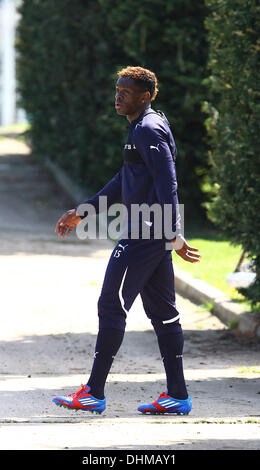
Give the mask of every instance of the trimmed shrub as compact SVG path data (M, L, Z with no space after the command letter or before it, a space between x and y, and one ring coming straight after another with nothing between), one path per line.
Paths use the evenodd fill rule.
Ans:
M209 101L205 103L204 108L209 114L206 124L211 146L210 157L212 168L212 181L215 192L213 199L208 205L208 214L211 220L218 225L231 242L235 244L241 244L250 257L254 260L257 274L256 281L247 289L241 290L251 301L255 308L260 301L260 191L260 161L259 146L260 124L260 93L259 80L260 58L260 6L257 0L244 1L240 0L205 0L210 12L206 21L209 43L209 65L210 73L209 82L211 93Z
M208 169L206 134L204 123L206 115L200 108L207 88L202 84L207 56L206 32L204 26L206 10L203 0L194 1L190 0L142 0L126 0L122 2L118 0L55 0L24 0L20 6L21 19L17 38L19 91L21 96L21 105L27 111L31 126L32 149L38 158L49 158L67 170L76 181L93 191L101 188L118 170L122 163L122 148L126 134L126 120L117 116L114 109L114 92L117 70L128 65L140 65L151 69L158 75L160 90L154 107L165 112L170 122L179 152L177 162L180 202L185 204L185 215L190 216L200 213L201 203L206 199L201 187Z

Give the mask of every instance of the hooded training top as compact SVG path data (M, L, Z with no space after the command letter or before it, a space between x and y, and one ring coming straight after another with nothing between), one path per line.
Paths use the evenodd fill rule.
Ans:
M99 196L106 196L108 209L112 204L120 202L126 206L128 213L128 233L125 237L130 236L135 223L131 214L132 204L140 205L146 204L150 207L157 202L162 209L166 203L171 212L171 228L174 233L176 229L176 215L178 203L176 170L175 169L175 160L177 153L175 142L167 120L162 112L156 111L149 107L127 126L128 134L123 153L123 165L116 175L94 196L81 203L93 205L97 214L99 213ZM152 239L154 232L154 213L151 209L149 219L141 220L141 213L139 219L139 233L144 225L148 226ZM176 236L166 237L162 228L162 238L172 239ZM76 209L81 216L80 205ZM84 212L83 218L88 214Z

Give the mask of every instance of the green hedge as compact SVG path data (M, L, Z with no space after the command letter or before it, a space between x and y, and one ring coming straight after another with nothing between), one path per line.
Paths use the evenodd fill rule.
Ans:
M260 125L260 85L259 81L260 59L260 6L258 0L207 0L207 5L210 11L206 24L208 30L209 46L209 62L210 74L209 81L211 96L209 102L204 105L209 114L206 124L211 143L212 180L215 187L215 195L213 200L209 205L209 216L221 229L234 244L241 244L248 253L255 261L257 276L256 282L247 289L242 291L252 302L253 307L260 301L260 180L260 158L259 147Z
M199 212L201 203L206 199L201 188L208 168L206 134L204 123L206 115L201 109L202 102L205 98L206 88L202 83L205 73L207 54L206 32L204 26L206 11L204 1L182 0L126 0L122 2L118 0L24 0L20 7L21 19L17 38L19 91L22 97L21 104L27 112L32 126L31 137L34 154L39 158L50 158L68 171L79 183L94 192L112 177L122 164L122 148L126 132L125 127L127 123L124 117L117 117L114 108L114 90L117 70L127 65L140 65L151 69L158 75L160 90L154 107L164 111L170 121L179 152L177 163L180 202L185 203L187 217Z

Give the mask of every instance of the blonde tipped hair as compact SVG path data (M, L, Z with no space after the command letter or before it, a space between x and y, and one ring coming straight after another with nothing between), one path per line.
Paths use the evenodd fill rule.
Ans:
M116 72L119 77L126 77L135 80L138 85L145 91L150 91L151 102L156 98L158 91L158 81L156 75L151 71L142 67L138 66L128 66Z

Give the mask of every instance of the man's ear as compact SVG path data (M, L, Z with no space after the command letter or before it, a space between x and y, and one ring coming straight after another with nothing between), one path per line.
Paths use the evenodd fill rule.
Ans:
M149 91L147 91L143 93L142 98L142 102L152 101L151 100L151 95Z

